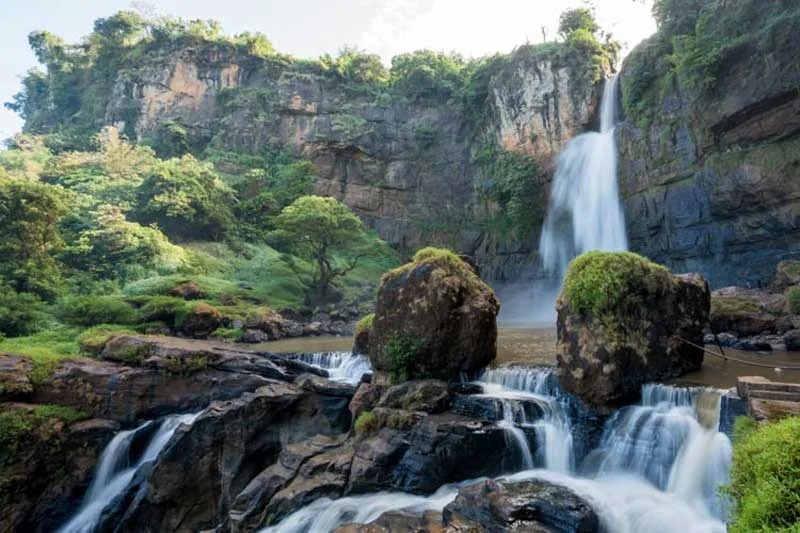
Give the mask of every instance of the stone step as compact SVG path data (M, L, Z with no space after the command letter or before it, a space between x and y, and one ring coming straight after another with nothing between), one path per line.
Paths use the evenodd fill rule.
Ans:
M789 402L774 400L754 399L749 402L749 414L759 421L774 421L785 417L800 416L800 403L796 402Z
M800 402L800 392L791 392L771 390L759 390L751 389L748 393L750 399L757 399L776 400L790 402Z
M800 394L800 383L794 383L776 382L760 376L738 377L737 388L740 397L745 398L751 395L751 391L767 391L787 393Z

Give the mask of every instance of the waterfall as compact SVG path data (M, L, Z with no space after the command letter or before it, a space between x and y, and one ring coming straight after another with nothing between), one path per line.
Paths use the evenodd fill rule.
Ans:
M728 482L727 474L732 459L732 446L727 436L718 432L720 397L718 392L702 389L680 389L659 385L646 385L643 390L642 405L622 408L607 422L600 446L589 455L584 463L584 470L600 475L628 472L648 481L661 490L671 493L689 505L718 519L725 519L727 503L718 496L717 489Z
M371 365L367 357L360 355L355 355L350 352L321 352L317 353L298 354L297 359L317 367L328 371L330 379L355 384L359 383L363 375L372 371Z
M558 157L547 213L540 238L539 249L545 279L538 282L534 288L534 321L550 320L553 315L553 306L570 260L581 253L592 250L617 251L627 250L627 240L624 217L619 197L617 179L617 155L614 136L617 119L617 77L606 79L600 106L600 131L583 133L570 141Z
M191 424L198 414L176 415L165 418L150 440L138 461L132 462L132 446L137 436L151 426L153 422L149 421L133 430L119 432L106 447L100 458L95 476L85 496L78 513L58 531L62 533L93 533L103 512L129 485L137 471L145 464L155 460L168 443L177 429L183 424Z
M522 450L523 463L527 464L530 453L524 431L516 427L515 423L535 429L537 445L537 463L547 469L564 472L573 470L574 454L570 420L566 410L566 398L559 388L554 370L550 368L507 367L487 370L479 380L484 386L485 396L501 398L503 409L503 420L501 424L521 447L524 441L528 455ZM524 401L533 402L541 409L542 415L535 421L527 420L524 410L514 406Z

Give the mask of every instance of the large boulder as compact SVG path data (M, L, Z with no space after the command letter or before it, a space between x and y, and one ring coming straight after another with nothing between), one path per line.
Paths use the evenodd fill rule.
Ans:
M698 275L673 275L665 268L635 254L629 253L588 252L575 259L570 265L557 305L558 316L557 373L561 385L569 392L606 413L617 406L637 400L644 383L677 377L700 368L703 361L703 329L708 320L710 296L706 281Z
M774 332L778 327L778 317L783 314L786 306L786 298L783 294L771 293L762 290L733 287L726 287L714 291L711 297L710 322L713 329L716 333L731 332L737 336L742 337Z
M497 333L496 320L499 304L491 288L483 282L472 268L455 254L446 250L427 248L417 252L411 262L384 275L378 295L376 311L369 337L369 357L372 363L376 383L399 382L409 379L430 378L452 380L464 374L472 375L484 367L495 358Z

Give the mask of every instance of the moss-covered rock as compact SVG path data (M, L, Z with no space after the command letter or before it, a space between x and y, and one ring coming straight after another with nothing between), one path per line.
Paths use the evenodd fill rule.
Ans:
M176 317L176 328L187 336L203 339L207 337L222 325L223 317L219 310L207 303L199 302L187 307L185 312Z
M495 358L497 333L496 320L499 304L493 292L467 263L449 250L426 248L416 253L411 262L385 274L379 292L375 315L369 338L369 357L373 365L376 383L399 382L409 379L433 378L447 380L456 379L463 374L473 374L484 367Z
M359 355L364 355L368 353L369 345L369 335L373 325L375 313L364 316L357 324L355 329L353 353Z
M603 411L637 399L643 383L676 377L701 367L703 359L703 330L708 318L710 298L707 282L698 275L671 275L667 269L633 253L623 252L588 252L572 261L557 303L558 319L558 378L566 390Z

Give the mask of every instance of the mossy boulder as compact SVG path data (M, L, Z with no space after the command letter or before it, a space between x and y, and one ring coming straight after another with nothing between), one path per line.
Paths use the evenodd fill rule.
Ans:
M780 292L785 290L792 286L800 285L800 261L796 260L785 260L778 263L776 270L775 278L772 284L773 289Z
M357 355L364 355L368 353L369 347L369 336L373 325L374 317L374 312L362 318L357 324L355 329L353 353Z
M726 287L713 291L711 298L710 323L716 333L729 332L741 337L774 332L778 325L778 317L785 312L787 299L784 295L760 290L735 287Z
M412 379L432 379L453 380L464 374L473 375L495 358L497 333L496 318L499 308L499 304L491 288L481 280L473 268L455 254L447 250L427 248L416 253L411 262L387 273L383 276L368 342L368 355L373 365L375 383L400 382Z
M184 300L197 300L205 298L206 294L194 280L188 280L178 284L166 292L166 295L172 297L180 298Z
M698 275L673 275L665 268L633 253L623 252L588 252L571 261L557 305L558 353L557 371L560 383L568 391L604 412L638 399L642 384L676 377L700 368L703 361L703 330L708 320L710 296L706 281Z
M223 316L219 310L212 306L206 303L200 302L187 307L185 312L176 317L176 327L182 333L190 337L202 339L206 338L223 324Z

